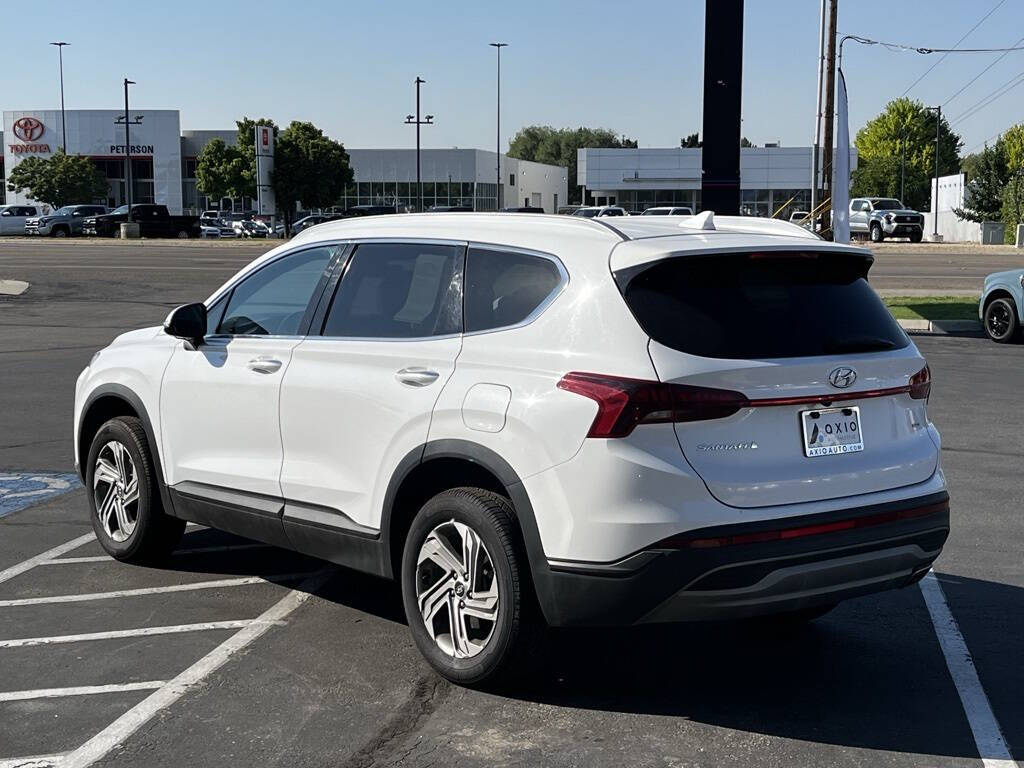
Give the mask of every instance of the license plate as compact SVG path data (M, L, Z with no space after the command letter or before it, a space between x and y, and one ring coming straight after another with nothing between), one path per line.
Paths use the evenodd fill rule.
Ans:
M859 407L851 407L811 410L801 412L805 456L814 457L859 452L864 450L863 436L861 429Z

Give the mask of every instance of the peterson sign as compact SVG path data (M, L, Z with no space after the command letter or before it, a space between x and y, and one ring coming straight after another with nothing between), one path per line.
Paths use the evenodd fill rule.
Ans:
M20 144L9 144L9 149L12 154L35 153L47 153L52 152L48 143L37 143L45 131L45 126L38 118L27 116L14 121L12 128L15 138L25 142Z

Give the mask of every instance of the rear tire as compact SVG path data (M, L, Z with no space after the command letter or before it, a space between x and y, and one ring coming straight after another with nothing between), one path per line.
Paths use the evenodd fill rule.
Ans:
M401 576L403 601L410 630L421 653L438 673L454 683L471 686L510 680L528 670L543 634L543 624L534 598L526 556L521 547L512 506L507 498L478 488L454 488L430 498L415 517L404 545Z
M136 417L122 416L106 421L93 438L87 459L86 484L91 524L99 542L106 552L116 559L133 563L155 562L165 558L178 544L185 528L185 521L167 515L162 508L158 482L142 421Z
M65 238L68 234L64 227L59 227L54 229L51 233L53 237L58 238Z
M984 328L987 336L993 341L999 343L1008 343L1014 341L1019 334L1020 327L1016 305L1011 298L1001 297L991 301L986 305L984 313Z
M180 230L177 234L177 239L189 239L191 234L186 230Z
M870 226L869 233L870 240L875 243L883 242L884 236L880 225L876 223L872 223Z

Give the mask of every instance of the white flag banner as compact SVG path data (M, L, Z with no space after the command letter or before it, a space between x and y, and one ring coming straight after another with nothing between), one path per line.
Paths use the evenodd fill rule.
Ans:
M850 243L849 216L850 163L850 141L849 136L847 90L844 76L840 68L838 75L837 142L835 158L833 164L832 195L833 223L833 238L835 242Z

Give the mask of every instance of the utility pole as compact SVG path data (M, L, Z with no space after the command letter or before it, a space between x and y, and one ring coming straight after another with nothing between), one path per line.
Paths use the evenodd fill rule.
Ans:
M433 115L426 115L425 119L420 120L420 85L427 82L418 76L415 81L416 89L416 115L406 115L405 124L416 124L416 166L417 188L417 212L423 212L423 193L421 177L421 157L420 126L432 124L433 119Z
M742 90L744 0L705 0L705 27L703 109L701 165L701 197L703 210L730 215L738 215L740 207L740 161Z
M939 189L939 158L941 115L941 106L930 108L936 112L935 164L935 181L932 195L933 201L933 241L938 243L939 239L937 228L939 205L938 197Z
M821 0L819 27L819 41L817 63L817 77L815 123L813 145L810 207L812 232L814 227L814 221L818 204L820 148L822 109L822 86L824 74L824 44L825 38L826 0Z
M130 124L140 125L144 116L137 116L133 121L129 115L128 86L136 83L126 78L123 80L124 86L124 98L125 102L124 115L115 120L115 124L119 124L123 123L125 127L125 153L126 157L125 166L126 201L128 206L127 222L131 222L132 218L131 210L132 200L131 158L130 131Z
M62 56L62 48L71 44L61 41L59 42L50 42L51 45L58 47L59 55L60 86L61 100L61 115L62 137L62 149L67 152L66 135L65 108L63 75Z
M500 60L501 48L507 47L508 43L497 42L493 42L488 45L496 48L497 54L497 130L496 153L496 204L497 210L501 210L503 206L503 190L501 168L501 142L500 127L501 79Z
M836 51L837 17L838 0L829 0L830 5L827 38L825 93L825 115L823 157L822 168L822 186L829 200L833 194L832 183L834 107ZM831 231L831 225L826 223L823 216L821 232ZM831 201L828 208L831 209Z

